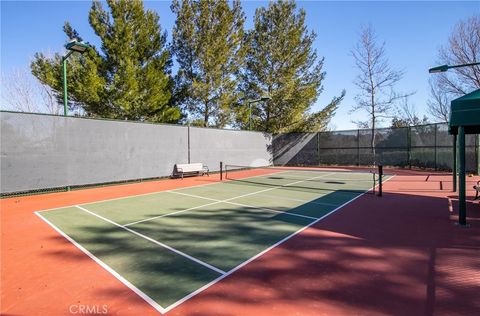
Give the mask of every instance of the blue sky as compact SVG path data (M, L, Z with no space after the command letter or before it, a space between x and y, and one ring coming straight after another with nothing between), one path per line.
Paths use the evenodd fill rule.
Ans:
M307 27L317 33L315 45L319 56L325 57L325 70L327 74L324 83L324 89L313 109L318 109L325 105L344 88L348 92L331 124L333 129L350 129L356 126L350 121L364 118L361 113L348 113L354 102L354 97L358 92L352 82L357 74L350 52L358 39L360 26L370 24L376 29L379 41L385 41L387 53L391 66L405 71L404 79L396 86L397 90L406 92L417 91L411 100L420 115L426 113L426 102L428 98L428 67L435 66L438 48L446 43L449 35L457 22L474 14L480 14L480 1L461 2L433 1L420 2L408 1L356 1L352 2L298 1L298 5L307 11ZM88 12L91 5L91 1L5 1L1 0L1 64L2 72L7 73L15 69L27 69L35 52L53 53L61 50L66 39L62 31L63 21L68 21L77 29L84 39L98 46L99 42L88 23ZM154 10L159 14L162 28L167 30L170 36L175 17L170 10L170 1L145 1L146 8ZM246 27L251 28L256 7L268 5L267 1L243 1L243 6L247 19Z

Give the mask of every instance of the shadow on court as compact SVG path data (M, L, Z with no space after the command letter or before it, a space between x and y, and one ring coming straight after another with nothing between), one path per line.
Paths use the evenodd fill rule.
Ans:
M207 315L222 311L221 315L272 315L290 315L294 314L311 315L350 315L357 314L380 315L472 315L480 312L480 302L477 298L480 290L480 225L478 219L480 212L478 202L469 204L468 213L472 227L466 229L455 226L456 210L449 212L447 197L387 193L381 199L366 195L263 256L221 283L208 289L187 303L172 311L170 315Z

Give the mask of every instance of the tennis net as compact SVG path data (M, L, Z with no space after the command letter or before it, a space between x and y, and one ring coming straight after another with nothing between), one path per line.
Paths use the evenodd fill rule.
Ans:
M294 167L274 167L270 166L256 167L224 164L224 173L225 179L240 184L264 187L284 187L290 190L300 190L320 192L325 191L341 191L359 193L363 193L367 191L375 194L376 189L381 193L381 183L379 173L377 169L355 171L333 170L323 170L316 168Z

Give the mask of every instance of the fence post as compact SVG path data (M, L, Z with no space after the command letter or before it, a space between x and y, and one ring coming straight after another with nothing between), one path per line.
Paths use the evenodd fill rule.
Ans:
M454 134L453 137L453 163L452 170L453 180L452 178L453 184L453 192L456 192L457 190L457 134Z
M188 123L187 128L187 143L188 159L188 160L189 165L191 161L190 156L190 146L191 148L190 143L190 123Z
M459 190L458 196L459 202L458 200L459 206L459 215L458 224L465 227L467 223L466 220L466 179L465 175L466 171L465 166L466 162L465 155L466 148L465 147L465 126L458 126L458 134L459 170L458 182Z
M436 172L438 168L437 167L437 133L438 127L437 129L437 124L434 124L434 132L435 130L434 137L434 164L435 170Z
M411 169L411 128L409 125L407 128L407 158L409 169Z
M357 129L357 166L360 166L360 131L361 130Z
M320 132L315 133L317 134L317 162L317 166L321 165L320 164Z
M475 149L476 155L477 169L476 171L477 175L480 175L480 135L477 135L476 140L476 151Z

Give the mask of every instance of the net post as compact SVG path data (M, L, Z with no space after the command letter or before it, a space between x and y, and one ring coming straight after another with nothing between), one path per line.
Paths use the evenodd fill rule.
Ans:
M220 162L220 181L224 180L223 179L223 162Z
M378 167L379 180L378 195L380 198L382 195L382 189L383 183L382 185L383 171L383 165L379 164Z

